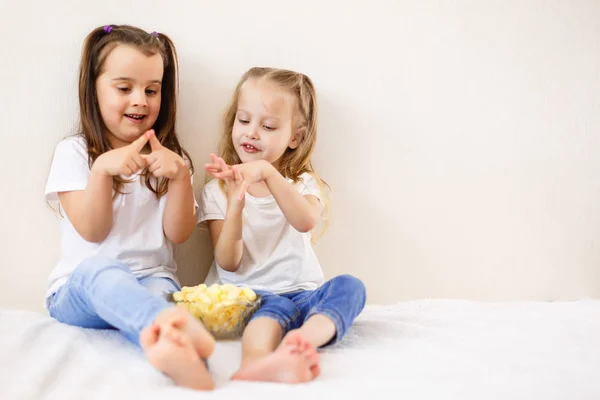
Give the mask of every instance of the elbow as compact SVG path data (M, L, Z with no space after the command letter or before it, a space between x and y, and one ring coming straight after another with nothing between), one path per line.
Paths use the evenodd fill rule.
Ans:
M108 234L110 229L105 230L95 229L89 230L82 230L78 232L81 237L88 242L98 244L104 241Z
M167 238L173 243L179 245L184 243L188 240L191 235L191 231L190 233L184 232L174 232L172 233L166 233Z
M179 245L182 244L186 242L188 238L187 238L183 236L176 236L169 239L172 243Z
M237 272L238 268L239 270L241 260L236 263L231 261L231 260L224 259L215 255L215 260L219 267L228 272L233 272L231 273Z
M195 227L195 220L190 220L190 223L185 226L177 225L179 226L171 226L174 224L166 225L164 223L164 233L168 240L175 244L182 244L186 242L191 236Z
M312 231L316 226L318 222L318 218L315 216L311 216L311 217L299 222L299 223L294 226L294 228L298 231L302 233L306 233Z

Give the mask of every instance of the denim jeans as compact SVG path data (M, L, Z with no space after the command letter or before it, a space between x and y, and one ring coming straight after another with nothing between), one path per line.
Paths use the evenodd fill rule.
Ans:
M164 277L148 277L138 280L124 263L106 258L94 257L85 260L77 267L64 285L49 299L48 308L50 316L62 323L86 328L103 329L118 329L132 342L139 345L139 335L142 329L150 325L161 311L172 306L166 299L165 294L180 290L179 286L171 279Z
M326 282L316 290L304 291L282 294L275 294L263 291L257 291L262 297L261 306L251 318L268 317L277 321L282 328L284 334L290 330L299 328L307 319L316 314L321 314L327 316L334 322L336 329L336 336L326 345L330 345L338 341L343 337L354 320L360 313L364 307L366 299L366 290L363 282L350 275L340 275Z

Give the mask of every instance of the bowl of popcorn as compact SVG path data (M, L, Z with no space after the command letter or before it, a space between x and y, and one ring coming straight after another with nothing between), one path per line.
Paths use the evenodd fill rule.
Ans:
M256 310L260 307L261 299L253 290L247 287L240 287L230 284L213 284L208 287L205 283L191 287L184 286L180 291L172 293L170 301L186 307L192 315L201 320L212 335L218 339L231 339L240 337L249 320Z

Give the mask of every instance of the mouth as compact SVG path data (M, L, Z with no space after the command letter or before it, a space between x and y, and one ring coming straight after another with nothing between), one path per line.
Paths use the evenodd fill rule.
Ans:
M245 152L250 153L255 153L261 151L260 149L256 147L251 144L247 143L242 143L242 146L241 146Z
M133 122L139 122L143 121L146 117L146 115L142 114L124 114L124 116L128 119Z

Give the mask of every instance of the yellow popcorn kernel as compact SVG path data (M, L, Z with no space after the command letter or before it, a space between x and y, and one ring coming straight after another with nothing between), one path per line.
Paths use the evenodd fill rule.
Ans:
M173 300L177 302L181 302L184 301L184 296L183 292L179 291L178 292L174 292L172 296L173 296Z
M242 292L243 296L247 298L248 300L253 301L256 299L256 293L251 289L247 287L242 288Z

